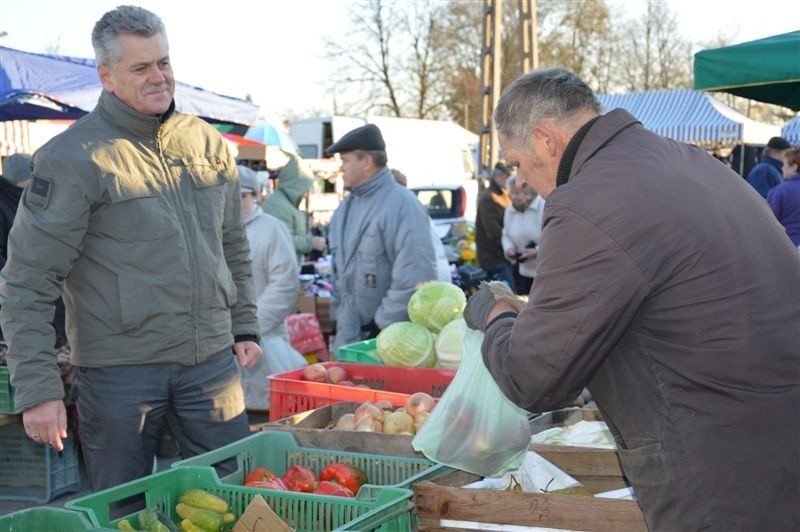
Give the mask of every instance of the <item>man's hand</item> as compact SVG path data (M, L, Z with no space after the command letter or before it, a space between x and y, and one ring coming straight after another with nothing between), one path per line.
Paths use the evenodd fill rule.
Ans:
M510 311L518 313L524 306L524 302L515 296L507 285L498 281L482 282L478 291L468 299L467 304L463 312L465 321L469 327L476 330L485 331L486 326L499 314Z
M255 365L262 353L261 347L258 343L248 340L234 343L233 348L237 358L237 360L242 367L249 368Z
M31 407L23 412L23 423L26 433L35 443L50 444L58 451L62 451L64 447L61 440L67 437L67 418L65 406L62 400L51 400Z

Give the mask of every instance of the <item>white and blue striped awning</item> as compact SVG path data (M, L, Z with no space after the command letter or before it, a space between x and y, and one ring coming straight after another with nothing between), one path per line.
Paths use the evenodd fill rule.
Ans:
M781 136L785 138L792 146L796 147L800 146L800 114L787 123L781 130Z
M644 127L665 137L692 144L708 146L723 146L741 143L758 144L765 144L770 137L779 134L779 127L757 122L729 107L709 94L688 89L637 92L624 94L608 94L598 95L598 99L606 112L616 108L624 108L643 123Z

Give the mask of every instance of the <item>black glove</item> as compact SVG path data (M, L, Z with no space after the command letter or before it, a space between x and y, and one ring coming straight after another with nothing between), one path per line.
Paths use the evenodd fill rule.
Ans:
M488 283L482 282L477 292L468 298L463 314L464 318L468 326L472 329L481 331L485 330L487 316L496 303L495 295L490 290Z
M498 301L505 301L514 309L502 313L494 318L495 319L508 315L514 316L521 311L525 304L522 300L515 296L508 286L504 283L499 281L491 281L489 282L482 282L477 292L468 298L463 314L465 321L470 328L477 330L484 331L489 324L487 321L487 316Z
M377 325L373 319L367 324L362 326L361 329L362 332L367 333L366 339L376 338L381 331L381 330Z

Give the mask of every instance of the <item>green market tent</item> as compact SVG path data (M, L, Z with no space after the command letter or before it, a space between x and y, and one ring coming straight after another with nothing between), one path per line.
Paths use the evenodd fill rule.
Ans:
M721 91L758 101L781 105L796 111L800 109L800 31L787 33L734 45L700 51L694 55L694 89L706 91Z

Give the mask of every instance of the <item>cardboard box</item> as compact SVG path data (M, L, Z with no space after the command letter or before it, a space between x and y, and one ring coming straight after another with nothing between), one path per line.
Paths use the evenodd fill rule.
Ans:
M322 297L308 296L301 290L296 302L294 312L297 313L310 313L315 315L320 325L321 331L325 334L330 334L333 330L333 320L330 313L330 297Z

